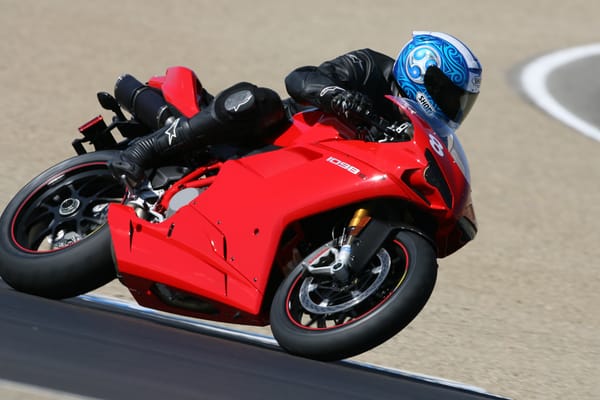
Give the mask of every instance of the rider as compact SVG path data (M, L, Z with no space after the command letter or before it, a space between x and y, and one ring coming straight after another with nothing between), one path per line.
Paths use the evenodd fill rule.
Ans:
M454 130L458 128L470 110L479 92L482 70L481 64L469 48L457 38L444 33L418 31L402 48L396 60L370 49L352 51L317 66L307 66L296 69L285 78L286 88L292 99L286 105L294 110L294 102L311 105L338 116L351 123L356 123L364 116L374 113L388 120L401 122L406 119L391 102L385 99L385 95L401 96L415 101L428 116ZM233 86L217 95L209 105L190 119L179 118L171 124L140 140L123 151L119 159L112 162L110 166L116 176L126 179L130 186L135 187L146 178L144 170L156 165L167 155L192 147L219 143L260 142L279 130L286 119L284 105L279 96L274 91L244 82Z

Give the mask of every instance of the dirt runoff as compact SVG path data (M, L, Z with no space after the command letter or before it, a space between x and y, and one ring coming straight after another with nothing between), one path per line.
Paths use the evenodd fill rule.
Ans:
M0 112L3 130L0 136L0 210L20 187L46 167L73 154L69 143L77 135L76 126L101 112L94 97L98 90L111 91L116 77L126 71L144 80L176 64L194 68L209 91L216 92L242 79L273 88L285 96L283 78L295 66L317 63L352 49L370 47L394 56L414 29L446 31L460 37L477 53L485 69L480 99L459 132L471 163L474 200L481 230L476 240L457 254L442 260L436 290L422 314L402 334L356 359L472 384L501 395L530 400L565 399L595 399L600 388L600 289L598 220L600 216L600 143L585 138L531 106L510 83L515 66L546 52L593 42L589 28L596 26L600 3L576 0L571 2L515 1L430 1L422 4L393 1L299 2L275 0L248 2L180 1L167 4L157 0L114 2L4 0L0 17L0 55ZM97 291L108 296L131 297L115 282Z

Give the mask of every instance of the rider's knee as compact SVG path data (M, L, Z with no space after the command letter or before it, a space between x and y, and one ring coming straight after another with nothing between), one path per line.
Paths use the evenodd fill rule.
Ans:
M281 121L284 117L284 110L283 103L279 95L271 89L259 87L247 82L241 82L225 90L216 96L214 100L214 112L217 118L223 120L228 120L234 122L251 122L259 129L267 128Z

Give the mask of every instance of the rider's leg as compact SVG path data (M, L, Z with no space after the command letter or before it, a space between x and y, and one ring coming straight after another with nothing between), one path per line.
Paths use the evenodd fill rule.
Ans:
M190 119L179 118L171 124L137 141L122 152L119 159L110 163L110 167L115 175L121 178L125 178L130 186L135 187L146 178L144 172L147 168L156 166L166 157L200 146L219 143L232 143L245 142L256 143L272 132L274 127L284 119L283 105L279 96L274 91L243 82L235 85L216 96L213 102L199 113Z

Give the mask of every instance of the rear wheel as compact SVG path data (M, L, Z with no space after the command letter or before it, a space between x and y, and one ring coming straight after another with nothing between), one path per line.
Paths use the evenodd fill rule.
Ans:
M0 276L11 286L20 291L51 298L63 298L75 296L95 289L107 283L116 276L111 254L110 236L106 221L108 204L122 201L125 190L107 169L107 163L116 153L112 151L104 151L77 156L62 162L42 173L21 189L9 203L0 218Z
M436 254L431 244L425 238L411 231L402 231L381 248L362 272L345 283L338 282L334 277L310 275L303 264L315 264L323 261L334 242L323 245L304 260L280 285L272 303L270 319L273 334L283 348L291 353L311 358L330 361L354 356L375 347L392 337L412 321L425 305L434 287L437 274Z

